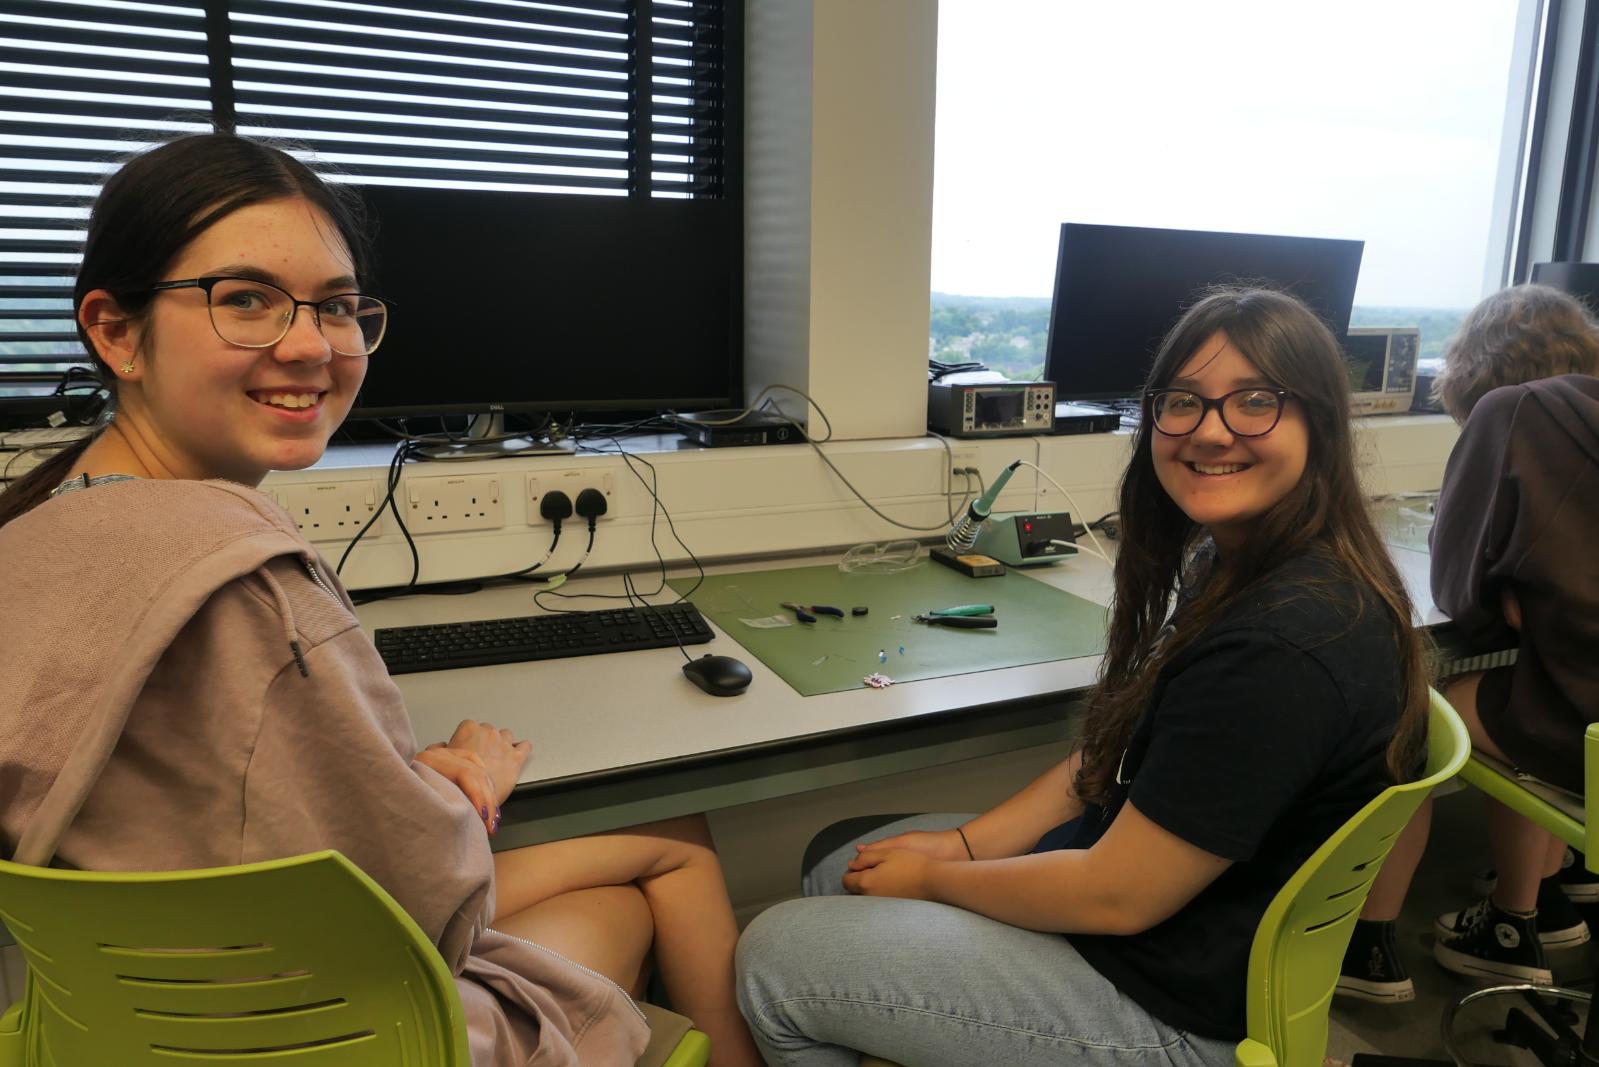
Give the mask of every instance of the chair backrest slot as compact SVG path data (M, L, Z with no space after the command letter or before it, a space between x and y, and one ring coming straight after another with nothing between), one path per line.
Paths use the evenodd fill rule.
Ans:
M116 956L147 957L209 957L226 958L241 955L258 954L265 951L272 951L272 946L261 943L210 948L196 947L181 947L177 948L128 946L98 943L96 947L104 954Z
M285 1053L300 1052L354 1044L371 1040L376 1035L372 1029L327 1038L285 1045L244 1048L187 1047L151 1044L150 1048L155 1051L180 1055L212 1057L277 1056Z
M1350 886L1336 890L1325 895L1324 899L1330 902L1336 901L1341 898L1353 893L1363 892L1368 889L1376 872L1373 872L1373 877L1365 878Z
M263 1018L309 1014L347 1005L346 998L339 997L316 1002L235 1012L177 1012L143 1008L134 1009L138 1017L157 1019L188 1019L221 1020L234 1019L253 1020Z
M254 976L223 976L187 979L151 977L119 974L115 976L119 982L130 985L166 987L173 986L195 987L214 986L235 986L252 985L271 986L313 977L309 970L301 969Z
M1391 849L1391 844L1385 843L1373 853L1368 853L1366 858L1350 866L1351 870L1357 872L1363 871L1369 867L1379 867Z
M1302 932L1308 934L1316 932L1327 927L1333 926L1342 921L1353 911L1358 909L1349 909L1335 917L1321 922L1305 926Z
M14 937L17 932L32 933L34 928L4 908L0 908L0 921Z

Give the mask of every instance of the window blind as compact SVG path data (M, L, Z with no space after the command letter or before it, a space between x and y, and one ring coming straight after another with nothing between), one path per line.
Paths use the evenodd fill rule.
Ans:
M233 0L229 7L233 100L239 133L297 140L356 182L617 196L717 196L720 192L721 55L719 4L698 0L567 0L558 4L510 0L407 0L397 3L345 2L341 0Z
M0 10L0 392L51 392L69 367L88 363L73 326L71 289L91 200L118 159L180 132L206 130L209 106L204 11L198 4L118 2L107 0L9 0Z
M0 391L50 391L69 367L87 362L72 325L71 284L91 200L120 158L172 136L217 126L303 145L296 152L340 181L620 197L719 199L725 195L725 61L723 0L371 0L179 0L169 3L116 0L9 0L0 11Z

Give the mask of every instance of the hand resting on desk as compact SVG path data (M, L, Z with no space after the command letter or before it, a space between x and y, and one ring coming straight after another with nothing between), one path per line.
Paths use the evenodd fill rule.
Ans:
M508 729L496 728L490 723L464 720L457 727L448 742L434 743L416 754L416 761L424 764L454 783L477 809L489 833L496 833L500 820L500 808L516 783L520 772L531 753L531 742L516 741Z

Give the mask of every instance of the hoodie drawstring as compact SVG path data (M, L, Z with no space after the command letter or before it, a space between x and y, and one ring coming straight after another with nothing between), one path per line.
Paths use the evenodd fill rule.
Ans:
M298 641L299 636L290 604L285 592L278 581L274 578L266 567L262 566L254 572L263 580L276 600L280 614L284 622L286 639L302 677L309 677L309 670Z

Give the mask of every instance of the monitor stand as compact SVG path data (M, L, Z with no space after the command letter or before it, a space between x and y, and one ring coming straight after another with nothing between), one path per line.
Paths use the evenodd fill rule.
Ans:
M507 435L503 412L484 413L473 419L464 437L452 443L432 442L419 448L416 454L426 459L448 461L474 461L520 455L571 451L561 445L537 438L532 433L520 435Z

